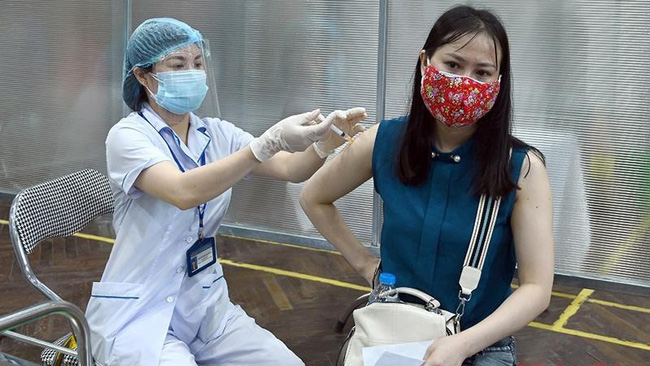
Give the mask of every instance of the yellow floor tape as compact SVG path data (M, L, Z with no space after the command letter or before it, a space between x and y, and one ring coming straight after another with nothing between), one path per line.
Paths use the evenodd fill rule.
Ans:
M580 292L572 302L563 312L554 323L552 326L553 330L563 329L566 324L571 317L576 314L581 306L594 291L595 290L589 289L584 289L580 291Z
M285 276L323 283L330 285L366 292L371 291L370 287L340 281L291 271L283 270L272 267L236 262L227 259L219 258L219 262L224 265L226 265L260 271Z

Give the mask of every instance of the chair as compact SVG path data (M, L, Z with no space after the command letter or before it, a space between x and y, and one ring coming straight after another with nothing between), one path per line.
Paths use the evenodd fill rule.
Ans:
M10 210L9 224L11 240L17 257L17 261L28 282L47 297L48 301L11 314L0 317L0 334L29 344L45 347L41 356L43 364L49 366L54 364L90 366L94 364L91 355L89 327L82 311L75 305L65 301L38 279L32 270L28 256L44 239L56 237L70 236L98 217L112 212L114 202L107 178L95 170L87 169L36 185L20 192L13 201ZM74 339L69 334L52 343L30 337L8 330L51 314L59 314L68 318L73 329Z

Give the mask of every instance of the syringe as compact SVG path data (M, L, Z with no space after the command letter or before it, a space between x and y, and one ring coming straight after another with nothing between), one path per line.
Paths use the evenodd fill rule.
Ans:
M332 124L331 126L330 124L330 129L335 133L343 138L349 142L350 144L354 142L354 139L348 135L343 131L336 126L337 125Z

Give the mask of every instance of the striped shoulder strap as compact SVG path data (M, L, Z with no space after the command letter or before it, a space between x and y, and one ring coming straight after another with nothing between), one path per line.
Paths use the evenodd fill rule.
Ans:
M462 271L459 283L461 287L461 291L462 295L469 296L477 288L491 240L492 233L495 225L499 210L501 199L482 195L480 198L473 230L468 249L464 262Z
M460 301L456 310L456 314L454 320L455 326L460 330L460 320L464 314L466 303L470 301L472 293L478 286L490 243L492 234L499 210L501 198L495 198L482 195L480 198L473 230L468 249L459 281L460 289L458 296Z
M456 312L456 322L459 322L464 312L465 304L470 301L472 292L477 288L480 280L482 271L490 244L493 231L497 218L501 202L501 198L489 197L483 193L479 200L474 226L467 253L464 262L459 282L460 290L458 295L460 302ZM509 156L512 157L512 149L510 149Z

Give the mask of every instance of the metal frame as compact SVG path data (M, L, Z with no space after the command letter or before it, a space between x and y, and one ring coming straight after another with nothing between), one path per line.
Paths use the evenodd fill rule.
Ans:
M388 29L388 0L380 0L379 7L378 50L377 77L377 90L376 113L376 123L380 123L385 117L386 91L386 76ZM371 245L379 248L381 239L381 208L382 202L381 198L377 192L373 190L373 205L372 228L372 238Z
M124 16L124 25L122 41L123 42L120 46L120 49L116 51L122 53L123 59L125 58L126 54L126 47L128 43L129 38L132 33L132 23L133 17L132 4L132 0L124 0L125 11ZM129 107L123 102L122 98L120 98L122 109L122 117L127 116L131 111ZM120 64L120 81L124 80L126 73L123 64ZM122 81L119 84L119 90L121 90Z
M77 357L81 366L92 366L93 362L90 350L90 337L88 325L82 311L74 304L64 301L48 301L48 302L35 305L11 314L0 317L0 326L1 334L27 343L48 348L52 348L64 353L73 355ZM78 347L76 352L53 344L19 334L8 330L40 319L50 315L61 315L65 317L69 320L76 338Z
M380 0L379 5L378 37L377 88L376 113L376 123L380 123L385 117L386 93L386 70L387 58L388 36L388 0ZM371 248L378 251L381 243L381 208L382 202L381 198L377 192L373 190L373 200L372 235ZM335 332L341 333L343 330L354 310L366 304L371 294L367 293L358 297L348 305L344 312L342 313L334 327ZM340 354L338 362L340 364L343 360Z
M0 334L26 343L46 348L50 348L66 354L76 356L81 366L90 366L94 364L92 359L89 326L82 311L75 305L65 301L38 279L32 269L16 225L16 208L24 193L20 191L13 200L9 215L9 230L12 243L19 267L30 284L47 297L50 301L27 308L11 314L0 317ZM52 314L64 315L70 322L77 344L76 351L9 330L21 325L26 324Z
M23 195L23 192L19 192L14 199L10 208L9 221L9 229L11 240L17 260L21 270L27 279L29 283L51 300L56 301L63 301L63 299L39 280L34 273L28 259L21 239L20 238L16 224L16 208L17 204L21 199Z

